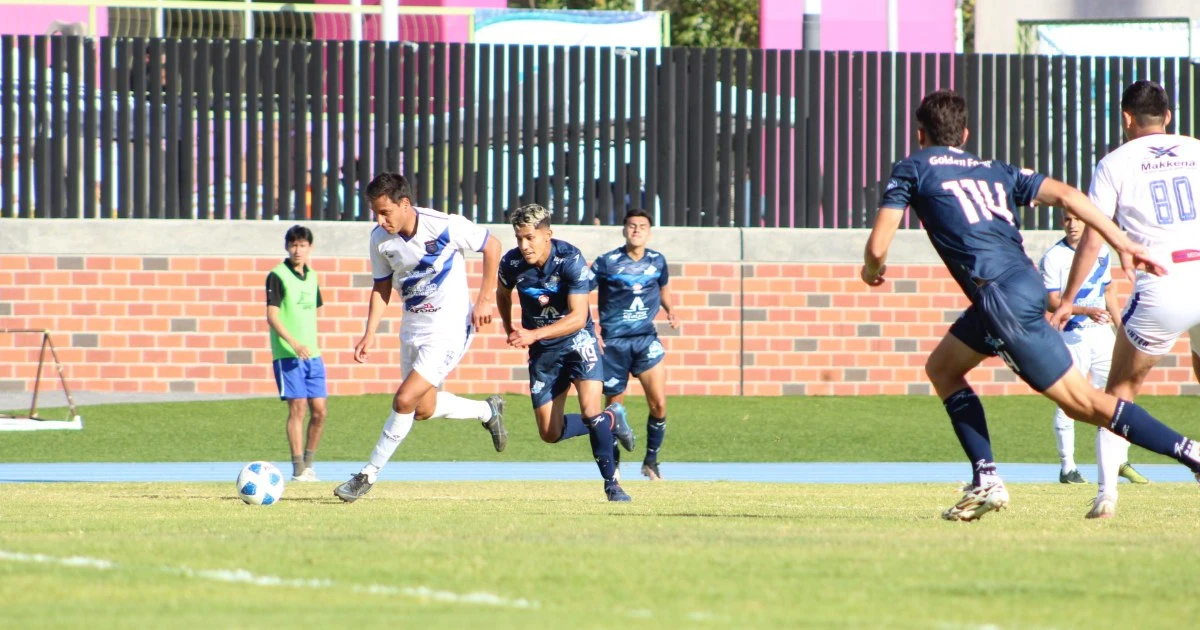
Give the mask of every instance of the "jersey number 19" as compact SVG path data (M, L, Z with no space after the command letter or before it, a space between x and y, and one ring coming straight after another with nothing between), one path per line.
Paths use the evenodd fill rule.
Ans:
M975 224L983 220L990 221L995 216L1015 225L1013 213L1005 204L1007 196L1003 184L998 182L994 182L995 198L991 193L988 182L984 180L962 179L947 181L942 184L943 189L948 190L953 193L965 215L969 224Z

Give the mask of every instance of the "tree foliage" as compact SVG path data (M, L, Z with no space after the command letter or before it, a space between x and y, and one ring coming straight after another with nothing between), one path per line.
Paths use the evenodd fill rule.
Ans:
M759 45L759 0L642 0L643 9L647 11L665 11L671 14L671 46L738 48L753 48ZM509 0L509 8L518 8L596 10L633 10L634 0Z

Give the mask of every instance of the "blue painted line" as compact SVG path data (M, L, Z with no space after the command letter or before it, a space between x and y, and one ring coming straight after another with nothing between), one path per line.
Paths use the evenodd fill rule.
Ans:
M663 475L668 481L812 483L953 483L969 480L970 470L966 463L694 463L665 461L661 464ZM233 482L244 463L236 462L155 462L151 463L18 463L0 464L0 482ZM380 480L389 481L599 481L595 464L584 462L392 462L381 473ZM1009 483L1057 483L1058 464L1004 464L999 465L1001 476ZM1165 464L1138 464L1137 469L1154 482L1194 482L1191 474L1184 466ZM323 482L342 482L360 470L362 462L317 462L316 471ZM641 479L639 462L629 462L621 467L622 478L627 480ZM277 466L290 478L291 462L276 462ZM1080 468L1094 482L1095 468L1085 466Z

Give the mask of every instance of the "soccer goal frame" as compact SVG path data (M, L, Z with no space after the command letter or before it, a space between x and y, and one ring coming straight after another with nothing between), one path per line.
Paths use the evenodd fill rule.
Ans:
M37 366L28 414L16 415L12 413L0 412L0 431L73 430L82 429L82 420L78 413L65 376L64 369L51 338L51 331L44 329L20 329L0 328L0 335L41 334L41 342ZM52 361L67 402L69 417L65 420L42 419L38 413L38 401L41 390L44 370L48 356Z

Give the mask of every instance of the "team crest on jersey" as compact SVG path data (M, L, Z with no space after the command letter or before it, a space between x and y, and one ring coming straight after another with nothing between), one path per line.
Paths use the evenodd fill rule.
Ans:
M1180 145L1176 145L1169 147L1148 147L1150 151L1155 159L1166 157L1178 157L1174 151Z
M634 294L636 295L641 293L643 288L641 284L639 283L634 283L631 288Z
M548 305L550 301L550 297L544 294L539 296L538 297L538 301L540 305L544 307L544 306Z
M437 243L437 239L433 240L429 240L424 243L425 250L427 254L435 254L438 250Z

